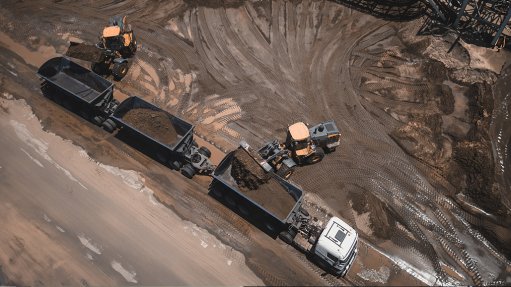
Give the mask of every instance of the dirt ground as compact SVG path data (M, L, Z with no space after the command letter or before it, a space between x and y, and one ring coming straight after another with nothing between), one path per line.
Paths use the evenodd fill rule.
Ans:
M2 91L26 100L47 131L54 133L84 148L92 158L106 164L143 173L154 186L155 197L182 218L193 222L245 256L244 262L264 283L272 285L366 285L511 284L511 255L506 247L511 239L509 164L509 86L511 71L502 69L511 63L509 51L496 52L462 43L452 46L456 36L416 36L423 22L421 18L404 22L390 22L330 1L136 1L110 2L40 1L36 3L5 1L0 8L0 71ZM236 148L241 138L255 147L283 132L288 125L296 121L312 123L333 119L342 132L341 146L319 164L298 168L291 179L310 194L311 206L323 206L330 214L340 216L357 229L361 237L360 252L354 265L344 280L325 276L293 249L267 237L205 194L208 178L199 178L189 183L89 124L42 97L34 71L46 60L57 54L64 54L69 41L79 39L93 44L109 16L127 14L141 45L126 78L115 85L124 95L137 95L195 124L197 135L223 152ZM3 277L10 279L13 271L2 266Z
M140 108L136 109L131 109L124 115L122 119L134 127L139 130L162 143L170 145L174 143L177 138L177 133L174 127L172 122L169 118L164 112L154 111L150 109L145 109Z

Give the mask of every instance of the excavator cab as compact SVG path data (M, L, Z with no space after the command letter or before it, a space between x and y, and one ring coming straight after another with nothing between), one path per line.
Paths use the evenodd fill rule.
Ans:
M324 152L321 147L316 147L311 138L309 129L305 123L301 122L298 122L289 126L286 139L286 146L292 153L294 158L297 160L299 164L312 164L318 162L322 160L324 156Z
M101 38L102 40L100 45L109 50L120 53L123 58L128 58L132 56L136 51L136 41L130 24L127 23L126 16L122 17L123 18L117 16L109 20L109 26L105 27L103 30Z
M91 68L96 74L103 75L112 75L116 81L120 80L127 74L130 62L130 58L134 56L137 49L137 41L130 24L127 23L126 16L122 17L118 16L109 20L108 26L105 27L100 35L100 41L95 44L90 44L79 42L75 42L71 41L67 52L66 53L67 56L91 62Z

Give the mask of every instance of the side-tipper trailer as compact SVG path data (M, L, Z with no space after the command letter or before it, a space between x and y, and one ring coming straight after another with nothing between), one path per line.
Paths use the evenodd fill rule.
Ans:
M269 235L274 238L278 237L286 243L292 245L298 249L306 252L308 257L326 270L337 276L344 276L351 266L358 251L357 247L358 235L355 230L339 218L333 217L323 226L318 226L312 219L307 210L303 208L304 193L299 187L271 172L272 179L278 181L281 188L274 188L274 196L257 197L259 201L254 200L255 196L250 196L249 193L258 193L258 189L245 192L237 185L236 181L231 175L234 151L224 158L212 174L213 179L209 188L209 194L233 211ZM271 201L282 199L277 192L287 192L294 199L295 203L290 210L282 210L279 214L288 214L284 217L279 217L273 212L264 207ZM245 144L238 148L250 153Z
M209 174L214 169L209 160L211 155L209 150L203 146L199 148L193 138L193 134L194 126L180 118L160 109L154 105L143 100L137 97L130 97L119 104L113 113L110 118L119 129L119 135L136 145L140 145L148 153L162 163L167 165L176 170L180 170L186 176L190 178L197 172L203 174ZM124 120L125 115L135 109L149 110L163 114L168 120L171 127L177 134L176 139L172 142L162 142L161 140L147 134L147 132Z
M272 172L268 172L271 183L263 189L243 190L231 175L235 151L230 152L215 169L209 160L211 153L207 148L198 146L193 137L194 126L182 119L169 113L138 97L131 97L120 103L113 98L113 84L95 73L63 57L58 57L49 60L41 66L37 73L43 81L41 87L44 95L68 109L111 132L117 131L116 136L165 165L177 170L190 179L197 173L213 176L209 189L210 195L273 238L279 238L285 242L306 253L308 257L326 270L338 276L344 276L352 264L357 253L358 234L354 229L337 217L333 217L324 225L316 224L304 207L304 193L302 189ZM170 140L162 140L158 126L149 126L151 119L142 124L129 120L128 114L136 110L143 110L151 116L157 116L167 124L164 128L171 128L176 136ZM247 144L242 144L239 148L248 153L253 161L257 158ZM277 204L285 200L285 204Z
M63 57L57 57L49 60L40 67L37 74L43 81L42 88L44 95L86 119L102 127L109 132L113 132L118 129L119 137L160 162L176 170L180 170L182 174L189 178L197 174L210 174L214 168L210 161L211 152L205 147L199 147L193 138L193 125L137 97L131 97L120 103L113 97L113 84L95 73ZM135 108L139 108L164 114L171 126L177 133L176 141L170 142L162 142L147 134L144 130L140 130L124 120L123 117L126 113Z

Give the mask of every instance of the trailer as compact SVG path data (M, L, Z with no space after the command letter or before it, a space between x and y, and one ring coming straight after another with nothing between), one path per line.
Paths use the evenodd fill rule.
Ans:
M286 230L288 225L293 221L296 214L300 212L300 208L303 198L303 191L296 186L278 177L273 177L282 188L274 192L286 193L294 203L291 209L282 211L280 213L285 213L285 216L279 216L263 207L268 202L273 200L273 198L278 196L263 198L262 201L257 202L246 193L242 192L231 175L232 163L235 151L231 151L220 163L212 174L213 179L209 187L210 195L270 236L275 239L282 231Z
M107 131L112 133L118 130L116 136L136 148L165 165L179 171L188 178L192 178L196 174L210 174L215 168L210 162L211 152L205 147L199 147L193 138L194 126L180 118L171 114L140 98L135 96L129 98L120 103L113 96L113 84L107 80L86 68L63 57L57 57L49 60L40 67L37 74L42 80L41 88L45 96L86 119L102 127ZM148 117L157 113L160 120L160 126L137 126L132 122L126 121L126 114L138 109L142 110L141 119L152 125L153 120ZM171 130L175 133L175 137L167 141L157 138L160 133L166 130ZM142 128L148 128L153 130L152 134Z
M233 173L236 152L250 152L245 143L237 149L229 153L216 168L212 175L213 179L209 187L209 195L273 238L277 238L305 253L310 260L316 263L325 270L337 276L344 276L352 265L357 253L358 234L352 227L339 218L333 217L325 224L319 225L304 207L304 193L302 189L272 172L268 173L276 184L270 187L271 193L261 192L261 185L251 190L241 187L232 175L238 173ZM285 195L293 200L293 204L282 204L278 201L289 200ZM274 207L283 207L283 210L275 210Z
M57 103L74 112L86 119L100 125L105 121L117 106L118 102L113 98L113 84L107 80L93 72L63 57L57 57L51 59L46 62L38 69L37 74L43 80L42 89L44 95Z
M203 174L208 174L212 172L214 168L209 159L211 152L205 147L199 147L193 138L194 126L180 118L160 109L154 105L145 101L139 97L133 96L120 103L110 118L115 124L115 128L119 129L119 136L134 144L138 145L146 152L163 164L167 165L174 169L179 171L188 178L192 178L196 173ZM126 119L128 114L134 111L141 111L140 116L143 116L142 123L138 123L130 122ZM169 142L163 142L162 134L168 133L167 130L172 130L173 132ZM149 126L149 124L160 124L157 127ZM152 135L149 134L152 128ZM157 119L160 123L155 123Z

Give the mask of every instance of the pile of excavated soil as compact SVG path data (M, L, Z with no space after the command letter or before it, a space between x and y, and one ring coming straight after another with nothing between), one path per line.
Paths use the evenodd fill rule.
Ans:
M275 215L280 219L284 219L289 213L293 207L295 203L294 199L288 192L286 188L279 184L277 180L271 178L266 183L259 185L257 189L249 189L245 187L240 187L239 190L244 193L244 194Z
M258 163L243 149L239 148L234 152L234 156L231 165L231 175L238 185L240 191L266 209L281 219L285 218L294 206L295 202L294 198L289 194L286 188L281 185L278 181L272 178L270 174L266 173Z
M165 144L170 145L175 142L178 137L177 133L168 115L163 112L159 111L155 111L150 109L140 108L129 110L123 117L123 120L131 125L140 131L152 137L160 142Z
M234 153L231 170L231 175L239 186L252 190L257 189L261 185L268 182L270 176L262 168L246 151L239 147Z

